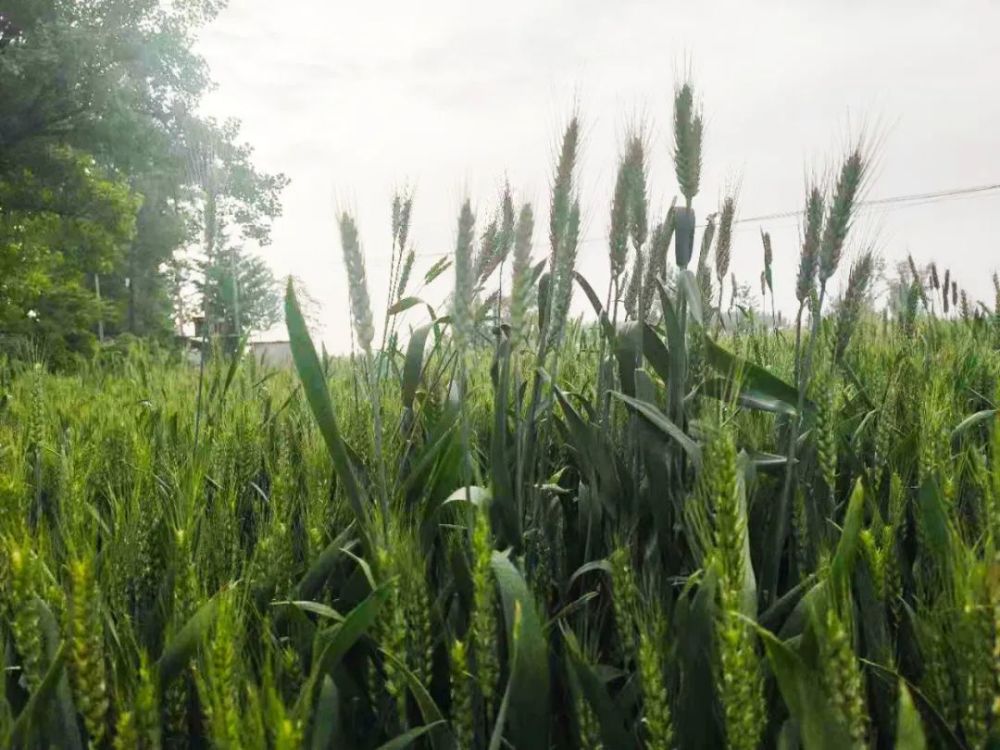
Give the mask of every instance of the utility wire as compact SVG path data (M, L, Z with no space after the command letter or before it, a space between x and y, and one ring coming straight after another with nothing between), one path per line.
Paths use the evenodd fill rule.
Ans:
M919 201L921 205L937 202L948 198L1000 190L1000 184L991 184L964 188L896 196L866 200L858 202L858 207L873 207L883 205L889 205ZM794 217L803 214L802 208L797 210L787 211L735 219L733 223L746 223Z
M960 197L1000 191L1000 183L936 191L901 195L859 201L857 205L861 208L872 208L880 206L888 206L894 209L931 204ZM747 217L735 218L734 224L754 223L799 217L804 213L802 208ZM439 258L452 255L451 251L423 252L414 254L416 258ZM589 244L606 241L605 237L588 237L580 240L580 244ZM366 260L376 260L370 266L379 267L385 265L386 259L377 256Z

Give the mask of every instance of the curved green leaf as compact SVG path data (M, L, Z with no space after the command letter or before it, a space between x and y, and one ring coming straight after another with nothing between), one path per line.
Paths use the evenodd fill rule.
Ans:
M787 456L754 450L749 450L747 454L750 461L756 468L764 468L780 466L787 464Z
M686 381L687 355L684 332L678 314L662 281L657 280L658 289L662 307L666 332L666 342L669 355L669 376L667 380L668 399L667 410L675 421L683 421L683 400Z
M952 431L951 436L953 440L957 438L976 425L996 417L999 409L985 409L977 412L963 419Z
M710 365L730 378L739 380L742 392L745 392L762 401L766 399L781 402L788 413L796 413L798 403L798 390L762 367L729 352L706 336L705 343L705 356ZM814 409L814 405L806 400L806 411Z
M343 552L350 547L349 538L354 524L350 524L333 540L313 562L305 574L300 580L294 591L294 598L298 600L309 600L315 597L329 577L337 561Z
M612 395L619 399L641 416L651 425L668 437L678 443L685 451L697 469L701 465L701 450L699 445L670 420L654 405L628 396L616 391L612 391Z
M393 654L383 649L381 653L403 677L413 697L430 732L430 740L435 749L447 747L452 744L453 738L440 710L419 678L408 669L403 661ZM430 731L437 729L447 729L447 732Z
M573 271L573 275L578 284L584 292L591 304L597 316L604 334L608 341L614 341L615 337L615 331L601 302L593 288L583 275L577 271Z
M618 363L621 388L623 392L632 397L636 396L635 387L635 370L641 366L642 346L641 329L635 322L626 324L619 332L615 340L614 353Z
M586 659L573 633L564 627L563 632L569 665L581 693L596 715L599 724L602 743L607 748L614 748L624 750L639 750L634 736L628 731L628 720L609 695L604 683Z
M388 308L386 312L388 316L393 316L403 312L413 307L420 305L425 304L423 300L414 296L410 296L401 299Z
M701 289L694 272L687 269L682 269L679 274L679 288L683 290L688 303L688 310L693 319L700 325L704 325L703 302Z
M414 330L407 345L407 351L404 363L401 390L402 403L405 408L412 409L415 396L423 370L424 351L427 337L434 326L433 322L419 327Z
M798 721L803 747L809 750L840 750L851 746L849 732L830 705L821 687L823 683L821 676L808 667L791 648L765 629L759 627L757 631L763 643L780 691L791 714Z
M796 405L754 388L744 387L735 392L736 383L732 380L716 377L705 381L702 386L701 393L724 402L735 402L747 409L787 415L794 415L796 411Z
M597 426L588 422L569 400L564 392L553 384L553 390L565 416L572 444L582 457L584 463L583 467L594 492L600 491L600 500L609 513L616 513L616 499L620 497L621 491L619 478L612 453L606 439Z
M656 373L665 383L669 383L672 369L671 356L667 347L651 325L647 323L642 323L642 340L643 354Z
M925 480L919 490L916 504L920 527L923 531L922 546L931 559L938 565L943 565L950 559L952 542L951 525L939 491L935 482L931 480Z
M545 625L544 630L548 633L554 624L585 608L589 602L599 597L599 594L597 590L587 592L565 606L553 615Z
M57 680L55 687L54 703L48 701L44 727L47 740L69 750L82 749L84 745L77 720L77 711L67 673L63 672ZM55 661L62 647L63 642L58 621L46 601L36 596L34 603L37 610L43 638L46 658L50 663Z
M567 590L572 589L574 583L581 577L592 571L600 571L610 576L611 572L611 567L610 563L606 558L585 563L578 567L570 577L566 586Z
M329 392L323 370L297 301L291 279L289 279L286 292L285 305L286 320L294 362L315 419L320 429L348 501L361 527L361 535L367 552L372 554L373 546L369 537L368 523L369 517L366 497L355 476L349 455L337 425Z
M157 671L161 690L165 690L188 664L215 620L219 603L219 597L227 593L223 591L218 593L202 605L185 624L166 647L157 662Z
M422 736L432 730L444 724L444 719L435 722L411 729L387 742L380 746L377 750L400 750L410 745Z
M897 715L896 746L897 750L926 750L926 741L920 717L914 705L909 689L901 682L898 688L899 696Z
M28 738L28 733L32 726L37 726L39 722L51 716L47 705L57 691L57 687L64 676L64 670L67 648L65 642L60 646L41 681L29 697L28 701L11 726L3 746L10 748L19 746Z
M850 577L859 544L859 539L863 521L864 507L864 486L859 478L855 484L848 505L840 538L830 566L830 577L835 587L839 587L839 591L847 591L850 583Z
M715 677L716 653L716 633L718 618L718 580L717 565L708 568L700 578L691 577L677 603L677 609L673 617L673 628L677 638L676 652L684 687L677 699L679 716L696 716L716 705L718 700ZM719 723L715 721L691 721L677 723L678 746L688 748L720 748L725 746Z
M891 684L906 687L912 701L919 706L923 716L929 724L935 727L937 736L941 737L947 746L953 750L963 750L967 747L956 734L955 730L934 703L930 700L911 682L904 677L896 670L866 659L861 659L862 663L874 670L877 675L888 682L891 677ZM988 743L985 747L991 747Z
M392 583L384 583L375 590L346 615L341 623L328 630L317 633L312 670L301 691L296 704L296 713L301 716L306 707L311 705L315 685L322 675L329 673L343 657L367 632L374 624L381 608L390 595Z
M338 622L344 622L345 617L331 607L317 602L292 600L288 601L274 602L275 606L282 605L295 607L305 612L308 612Z
M510 714L506 736L512 745L520 750L546 750L549 746L548 735L549 721L549 671L547 642L535 606L534 599L521 574L508 557L495 551L492 558L492 566L499 590L505 618L508 643L517 647L511 647L510 686ZM520 611L519 627L515 628L516 610Z
M312 714L313 725L311 739L311 750L327 750L333 745L335 733L340 723L339 708L340 699L336 685L330 675L325 675Z
M468 502L478 507L482 507L489 504L492 496L489 488L476 485L458 488L442 501L441 506L454 503Z

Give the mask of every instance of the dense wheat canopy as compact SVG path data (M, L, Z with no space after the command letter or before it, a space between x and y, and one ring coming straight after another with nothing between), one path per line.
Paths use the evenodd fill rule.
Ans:
M883 309L876 302L877 248L855 238L854 223L874 153L865 143L849 147L832 179L805 192L793 320L778 320L729 269L739 250L731 240L744 195L704 199L696 176L705 148L696 86L676 87L674 165L681 196L664 210L649 201L648 143L628 135L608 208L607 288L595 288L578 259L581 195L578 117L568 119L553 161L547 242L533 241L535 208L510 186L491 210L458 205L453 253L428 265L415 257L411 220L421 209L406 190L391 200L392 272L381 336L377 336L362 233L349 210L337 215L355 354L336 358L316 349L290 278L283 311L295 370L272 369L221 337L204 339L196 368L174 348L123 340L69 372L50 372L43 352L22 349L0 361L0 633L4 647L0 734L13 747L436 748L979 747L1000 737L996 559L1000 525L1000 307L978 303L937 267L901 266ZM763 233L762 291L775 295L775 258L769 233ZM450 304L437 310L421 293L436 277L451 278ZM591 307L588 320L571 314L574 295ZM499 272L510 261L513 285Z
M997 144L970 133L1000 111L985 92L952 74L989 47L996 10L869 7L709 11L644 3L511 3L474 9L455 0L360 5L211 0L9 0L0 22L0 748L90 750L900 750L1000 749L1000 272L983 241L997 216L953 208L1000 197ZM835 117L872 90L936 109L894 154L892 127L878 117ZM207 116L243 79L254 83L248 126ZM597 69L573 95L567 72L586 62ZM701 40L719 54L703 65L700 50L667 60ZM211 88L220 49L223 87ZM978 81L1000 82L982 61ZM538 105L543 82L553 114ZM923 177L961 177L925 187Z

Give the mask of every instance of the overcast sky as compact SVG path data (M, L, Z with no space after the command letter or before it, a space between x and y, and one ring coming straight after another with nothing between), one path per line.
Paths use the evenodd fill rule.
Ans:
M348 3L319 0L230 0L230 7L202 35L199 45L218 85L205 104L209 113L240 118L262 169L283 172L291 178L271 246L262 251L277 273L302 276L323 306L323 339L333 352L348 348L347 288L335 222L336 207L348 207L358 218L374 300L383 300L388 279L391 197L396 186L415 188L413 227L419 273L453 247L458 209L468 195L484 224L507 177L520 201L532 201L536 209L535 256L548 252L545 213L552 164L561 129L576 108L585 126L580 187L585 229L577 267L600 288L606 286L608 205L621 143L630 122L646 121L651 137L651 215L659 218L677 190L670 159L671 98L674 85L689 68L705 107L706 127L702 189L695 203L699 218L715 210L726 185L740 185L739 213L746 217L800 208L807 173L826 173L861 129L878 136L879 146L867 197L876 198L1000 183L1000 3L995 0L932 2L781 2L681 3L610 0L474 2L470 0ZM994 300L990 275L1000 264L1000 192L863 213L855 239L874 242L890 266L911 252L920 264L936 259L977 299ZM764 222L774 239L778 307L791 312L799 243L797 218ZM734 234L733 271L756 287L762 265L758 224L745 223ZM452 279L449 273L426 296L441 301Z

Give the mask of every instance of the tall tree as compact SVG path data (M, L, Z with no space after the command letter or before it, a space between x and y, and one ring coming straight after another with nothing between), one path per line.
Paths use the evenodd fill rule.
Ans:
M239 123L204 120L192 115L210 82L205 62L192 51L195 32L224 6L216 0L8 0L0 14L0 281L0 333L62 337L59 346L83 350L101 319L110 334L123 329L144 335L170 332L170 270L175 252L196 240L204 223L204 194L190 156L206 142L213 143L216 167L227 175L225 193L218 199L227 220L247 238L267 245L270 221L280 213L279 195L285 178L261 173L252 164L252 148L239 141ZM60 320L65 328L42 326L42 301L53 321ZM94 275L100 280L101 302L97 300ZM34 312L33 328L23 322Z
M196 285L203 300L205 319L219 329L227 338L235 340L238 336L266 331L281 320L282 299L280 286L267 264L258 256L248 252L237 244L231 244L223 237L215 252L201 264L201 273Z
M68 147L52 146L40 150L32 160L24 160L22 171L0 179L0 329L6 336L40 338L53 344L56 357L65 350L88 351L94 344L93 328L100 320L114 318L113 306L98 299L96 276L110 271L121 263L123 249L135 233L135 218L140 200L123 181L101 170L91 157Z

